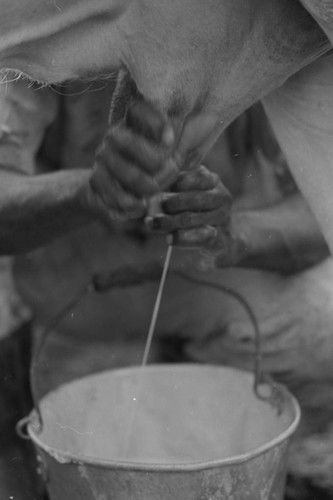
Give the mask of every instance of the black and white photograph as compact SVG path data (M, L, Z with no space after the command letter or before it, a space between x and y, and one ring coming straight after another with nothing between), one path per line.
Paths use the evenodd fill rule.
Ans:
M0 500L333 500L333 18L333 0L0 0Z

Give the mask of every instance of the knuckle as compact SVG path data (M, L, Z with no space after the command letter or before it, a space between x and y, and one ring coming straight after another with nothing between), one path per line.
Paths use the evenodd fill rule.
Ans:
M197 170L197 174L200 179L205 181L209 181L210 183L215 185L219 183L220 182L220 178L218 174L210 170L206 167L204 165L200 165Z
M158 172L158 171L162 161L162 157L157 147L152 147L145 139L140 139L138 146L139 151L140 149L140 153L141 160L146 168L150 171Z
M194 194L189 197L190 204L193 209L197 211L204 211L211 210L215 209L224 205L223 200L220 193L219 193L214 190L209 191L192 193Z
M195 232L191 230L178 229L178 230L174 232L174 240L175 244L179 246L192 247L197 246L197 240Z
M115 165L120 161L120 157L118 153L115 148L102 145L97 151L95 157L95 162L94 166L95 170L99 171L106 170L110 171L113 170Z
M207 225L200 228L200 235L203 242L207 243L211 243L215 242L218 235L218 231L216 227Z
M211 234L210 230L207 230L206 225L202 227L198 227L186 229L179 229L176 233L176 241L178 245L193 247L198 247L203 246L208 244L211 238Z
M218 174L214 172L210 172L211 178L213 182L217 185L221 184L223 187L223 185L220 178Z
M103 169L99 168L96 168L92 173L89 179L89 185L92 191L96 192L103 192L108 185L108 181L107 176Z
M105 140L107 147L117 150L121 150L125 148L130 148L132 141L132 135L130 131L123 126L119 125L118 126L110 128L106 135Z
M109 193L99 190L100 191L95 191L95 202L96 200L98 206L106 208L115 207L117 203L116 202L117 200L109 195Z
M201 174L206 175L209 171L205 165L201 164L196 167L197 172Z
M216 185L220 182L220 177L216 173L211 171L207 168L203 166L201 166L200 175L201 178L207 182L208 181L215 186Z
M202 190L214 189L220 181L219 176L213 172L210 171L205 167L201 165L193 170L187 173L187 177L185 177L185 181L193 188L196 188Z

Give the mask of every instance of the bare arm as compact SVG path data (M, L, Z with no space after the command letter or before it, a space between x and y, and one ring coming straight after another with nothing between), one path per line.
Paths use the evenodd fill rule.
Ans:
M41 175L37 171L36 156L47 129L54 119L58 109L58 97L47 89L38 91L27 86L25 82L0 86L0 254L8 254L24 252L43 244L88 221L90 216L81 209L79 200L82 187L87 181L88 171L80 170Z
M232 233L235 244L235 257L237 266L283 272L295 272L313 265L329 255L329 250L317 222L301 194L295 194L276 205L263 209L234 212L232 216Z
M179 244L185 239L185 243L203 245L202 239L215 234L214 226L228 203L229 195L206 169L197 172L179 173L180 166L173 157L175 135L169 122L150 104L139 100L131 104L124 120L106 130L102 143L96 152L92 169L73 169L69 171L41 174L37 171L36 156L44 137L46 129L53 120L56 110L46 98L44 91L40 94L27 86L24 81L2 87L3 91L0 101L0 124L3 134L0 138L0 254L10 254L24 252L45 244L73 229L96 220L103 222L112 230L121 223L131 220L144 220L150 199L170 187L179 178L177 190L165 203L167 211L163 219L167 219L167 224L153 228L166 233L172 230L175 234L175 242ZM198 198L198 188L201 192Z
M108 134L96 155L94 169L78 169L42 174L38 171L37 154L48 127L53 121L57 112L57 100L55 95L47 89L40 90L32 89L24 81L0 86L0 175L0 254L9 254L25 252L47 243L71 230L94 220L106 221L110 226L120 217L142 217L145 212L144 196L149 197L160 190L153 174L162 173L170 167L163 165L156 149L142 136L132 134L127 130L119 128ZM136 162L124 158L124 151L129 154L131 149Z
M0 173L0 254L9 254L22 253L43 245L73 229L92 221L91 215L80 208L80 192L87 181L90 172L75 170L31 177L23 174L9 173L3 169Z

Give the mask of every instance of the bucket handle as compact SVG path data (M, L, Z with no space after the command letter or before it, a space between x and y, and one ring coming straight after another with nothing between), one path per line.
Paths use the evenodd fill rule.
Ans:
M274 382L270 376L262 370L262 351L261 334L258 322L254 313L250 305L244 297L237 291L232 288L224 286L220 283L213 282L191 276L180 270L172 269L168 273L176 275L189 282L199 285L208 286L233 297L242 307L246 312L249 318L253 328L255 337L254 370L254 391L257 397L264 401L269 401L276 406L276 397L274 387ZM102 275L94 275L92 279L91 286L94 291L101 293L106 292L114 283L114 273L106 273Z
M30 437L28 431L28 426L31 422L30 416L31 415L27 416L18 421L15 428L16 430L17 435L22 439L26 440L30 440Z
M87 283L82 289L78 291L72 299L55 317L43 330L34 347L30 368L30 383L33 403L35 411L34 420L34 432L38 434L42 432L43 426L43 420L40 408L36 383L36 379L35 375L42 350L49 335L53 329L56 329L60 322L79 305L85 296L90 293L96 290L92 282ZM30 439L29 435L26 429L28 424L32 422L29 416L20 420L16 427L17 434L24 439Z
M283 403L281 393L277 388L271 376L262 370L262 351L261 334L257 319L251 307L245 298L237 291L232 288L224 286L220 283L216 283L201 279L194 278L179 270L173 270L172 273L182 277L184 279L193 283L209 286L233 297L243 308L246 312L251 322L254 331L255 339L254 368L254 384L253 388L256 395L260 400L267 402L276 407L279 413L283 410ZM30 370L30 380L33 402L35 410L34 429L35 433L40 433L43 428L43 421L39 403L35 381L35 374L39 359L47 338L51 331L56 328L63 319L78 306L86 295L93 292L103 293L108 289L110 284L108 279L105 280L104 286L99 286L101 280L99 275L94 275L91 279L56 316L43 330L34 348ZM29 435L27 431L27 426L30 422L30 417L25 417L18 422L16 429L18 435L24 439L30 439Z
M255 341L254 364L254 381L253 390L258 399L271 404L275 408L279 414L283 411L284 403L282 395L272 377L262 369L262 345L260 328L255 314L250 305L241 293L230 287L225 286L220 283L213 282L191 276L180 270L173 270L172 273L181 277L185 280L194 284L207 286L215 289L232 297L240 304L247 314L253 327Z

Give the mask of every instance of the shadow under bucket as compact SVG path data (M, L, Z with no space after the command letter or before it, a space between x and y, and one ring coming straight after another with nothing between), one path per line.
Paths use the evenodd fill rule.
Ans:
M298 424L300 412L297 402L283 386L277 386L280 402L280 412L269 403L259 399L253 390L253 374L230 368L191 364L150 365L143 369L136 367L110 371L80 379L62 386L44 397L39 404L43 420L43 428L39 432L36 424L37 414L34 410L29 417L27 431L37 450L44 471L51 500L283 500L288 442Z

